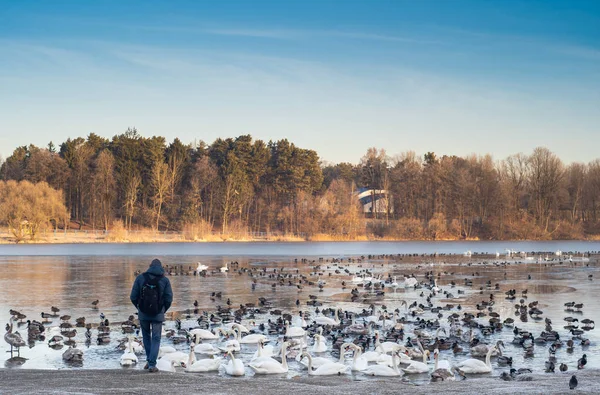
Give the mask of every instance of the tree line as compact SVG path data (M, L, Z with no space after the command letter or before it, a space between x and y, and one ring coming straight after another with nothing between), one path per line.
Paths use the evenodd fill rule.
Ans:
M66 216L80 228L107 229L120 226L130 229L149 228L160 230L231 233L268 232L312 238L322 235L350 239L370 237L409 239L462 239L467 238L506 239L581 238L588 234L600 233L599 208L600 160L566 165L546 148L537 148L530 154L516 154L495 162L490 155L461 157L441 156L429 151L422 158L410 151L391 157L383 150L369 148L358 164L322 164L316 151L298 147L286 139L265 143L248 135L216 140L212 143L183 144L178 138L168 144L163 136L144 137L134 128L108 139L94 134L65 141L57 147L51 143L46 147L20 146L2 163L0 174L3 181L26 182L63 193ZM388 190L389 196L383 208L365 216L355 194L359 187ZM54 226L64 226L65 221L54 220Z

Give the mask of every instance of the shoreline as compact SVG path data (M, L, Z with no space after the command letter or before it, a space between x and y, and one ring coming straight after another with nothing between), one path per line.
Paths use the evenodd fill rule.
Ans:
M239 378L220 377L213 374L171 373L162 372L150 374L137 367L133 369L111 370L96 370L74 369L52 370L12 369L0 368L0 392L15 394L28 394L33 393L48 394L65 393L78 394L151 393L155 394L192 393L231 394L235 393L258 394L301 394L306 393L336 395L359 394L396 394L400 392L422 395L434 393L453 394L565 394L598 393L597 384L600 379L600 370L583 370L575 372L548 374L531 374L531 381L504 381L496 377L470 377L462 381L434 383L421 385L404 383L401 378L352 380L349 376L283 378L279 376L247 376ZM569 391L569 383L572 374L576 374L579 383L575 391Z
M405 239L383 238L362 238L352 239L329 237L302 238L295 236L235 237L226 237L215 234L203 239L192 239L186 238L184 232L175 232L171 233L163 232L148 232L144 231L132 233L131 237L113 238L101 231L81 231L58 232L42 235L34 240L25 240L18 243L5 231L0 231L0 245L37 245L60 244L119 244L170 243L297 243L320 243L329 242L342 243L365 242L441 242L463 242L467 243L476 242L522 242L526 241L537 242L600 242L600 237L594 235L587 238L551 240L545 239L496 239L484 240L476 238L464 239Z

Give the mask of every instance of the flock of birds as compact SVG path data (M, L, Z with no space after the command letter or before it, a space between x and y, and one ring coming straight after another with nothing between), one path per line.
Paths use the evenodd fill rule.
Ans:
M292 360L296 370L306 369L308 375L328 376L352 373L370 376L397 377L411 375L435 381L460 380L474 374L491 373L498 368L507 367L500 375L501 380L531 381L532 368L515 366L514 356L521 352L525 359L547 353L545 373L584 369L587 363L586 349L592 343L583 335L596 326L593 320L576 318L582 313L583 303L567 302L564 307L571 315L564 318L565 324L562 329L543 314L537 301L527 302L528 290L501 292L499 284L483 283L479 293L489 295L471 308L451 301L473 286L473 280L468 278L460 285L453 281L442 287L437 284L448 272L425 271L424 275L406 274L399 283L397 276L375 274L371 262L382 259L400 259L398 255L341 259L295 260L311 270L305 275L297 269L245 267L234 261L214 270L200 262L196 269L181 265L165 266L168 275L195 275L201 278L228 273L250 276L252 291L262 280L273 287L292 287L322 291L333 287L333 279L339 276L339 286L350 302L356 302L359 308L344 310L328 306L323 297L311 293L305 301L296 300L297 312L285 311L277 307L277 298L259 297L256 303L234 304L232 295L224 301L223 291L209 293L215 309L201 311L197 301L162 328L165 341L161 347L157 366L158 370L174 372L181 368L188 372L223 372L234 377L249 374L286 374L290 369L287 360ZM111 344L111 336L118 336L119 362L122 366L136 365L144 351L140 340L138 323L134 315L112 327L104 315L100 313L98 323L87 322L85 317L76 318L73 325L69 315L60 315L60 309L53 306L50 313L41 312L42 321L30 320L20 312L12 309L4 338L11 348L11 359L26 361L20 355L20 348L42 342L55 349L67 348L61 356L68 364L83 364L84 352L76 345L77 328L81 328L88 346L94 341L101 345ZM556 360L559 349L581 354L575 367ZM498 295L514 304L514 314L503 316L495 307ZM538 322L545 327L538 335L519 328L513 316L524 322ZM399 299L382 301L386 294L395 293L400 289L416 298L411 304ZM492 340L509 330L514 334L508 354L503 341ZM27 337L14 330L15 323L19 326L26 325ZM561 264L565 261L558 254L549 264ZM95 299L89 307L97 312L101 301ZM578 380L573 374L569 386L574 389ZM493 262L497 267L506 267L511 262ZM452 356L452 362L444 354Z

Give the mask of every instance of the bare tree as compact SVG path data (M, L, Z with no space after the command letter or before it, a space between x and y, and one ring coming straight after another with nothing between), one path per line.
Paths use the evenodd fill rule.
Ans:
M171 181L171 173L167 164L161 161L154 162L152 169L152 178L151 178L154 194L154 210L156 214L156 229L158 232L160 221L162 205L167 200L170 195Z

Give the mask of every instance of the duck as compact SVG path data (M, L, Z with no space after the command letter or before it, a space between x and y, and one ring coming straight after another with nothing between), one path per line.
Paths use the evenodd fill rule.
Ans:
M491 355L496 347L495 345L489 349L487 354L485 363L477 359L468 359L459 363L455 365L458 371L464 374L472 374L489 373L492 371L491 360L490 362Z
M272 358L259 360L249 363L249 367L254 370L255 374L280 374L288 372L288 368L286 354L288 343L284 342L281 348L281 356L282 362L280 363Z
M77 348L75 344L74 344L66 350L62 355L63 360L66 362L71 363L75 363L82 362L83 360L83 351Z
M401 376L403 373L398 368L396 360L397 356L397 352L392 352L392 367L385 365L377 364L368 366L360 372L364 374L372 376L377 376L390 377Z
M236 359L234 356L232 351L228 351L227 353L230 358L230 359L227 365L225 365L225 370L228 375L233 376L243 376L245 373L245 368L242 360L240 359Z
M123 354L120 359L120 362L121 366L130 366L134 365L138 363L138 358L133 351L132 342L132 337L130 336L129 335L128 340L127 348L126 350Z
M304 357L308 358L308 374L315 376L325 376L346 374L348 370L348 366L344 364L337 362L332 362L324 364L313 370L313 359L311 355L305 351L301 355L302 360Z
M190 351L185 371L194 373L199 372L203 372L218 371L223 359L219 357L215 358L209 358L200 360L196 360L195 353L196 343L191 343Z

